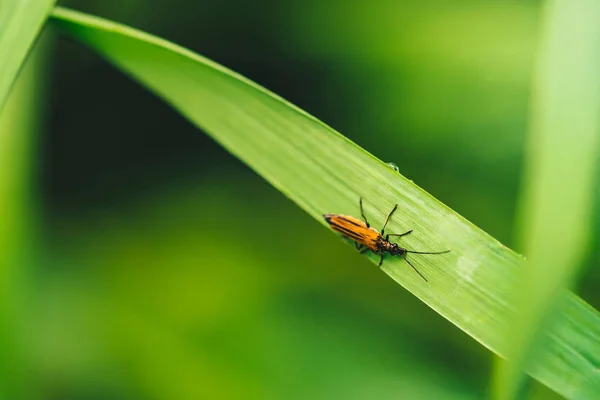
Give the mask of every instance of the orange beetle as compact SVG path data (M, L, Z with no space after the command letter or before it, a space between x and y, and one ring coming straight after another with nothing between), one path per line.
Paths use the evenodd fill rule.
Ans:
M365 222L353 217L337 214L324 214L323 216L332 229L340 233L355 242L356 247L362 254L370 250L381 256L378 266L381 266L386 253L399 256L405 260L426 282L427 280L414 266L406 257L407 253L420 254L442 254L450 252L450 250L435 252L422 252L409 250L389 241L390 236L400 237L412 233L412 229L402 234L385 234L385 228L392 215L397 210L397 203L388 215L383 227L380 232L371 227L364 214L363 208L362 197L360 197L360 205L361 215Z

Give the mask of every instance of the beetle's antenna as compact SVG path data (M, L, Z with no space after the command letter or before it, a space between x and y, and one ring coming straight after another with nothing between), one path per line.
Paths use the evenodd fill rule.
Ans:
M441 254L448 253L452 250L447 250L439 252L424 252L414 251L406 250L407 253L420 254Z
M406 257L402 257L423 279L427 282L429 281L417 270L417 269Z

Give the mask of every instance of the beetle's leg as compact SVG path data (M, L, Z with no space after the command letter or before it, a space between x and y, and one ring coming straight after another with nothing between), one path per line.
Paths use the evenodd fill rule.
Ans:
M390 239L388 238L391 236L397 237L401 237L409 234L413 232L412 228L411 230L408 231L404 233L400 234L387 234L386 237L386 241Z
M367 220L367 219L364 214L362 199L362 197L361 197L359 202L360 204L361 215L365 222L367 227L370 227L370 225Z
M392 210L388 215L384 225L381 231L381 236L384 236L385 229L392 215L396 210L398 206L398 204L396 204Z
M354 242L355 244L356 249L360 251L363 247L363 244L360 244L356 242Z
M383 252L381 252L381 256L380 261L378 265L378 267L381 267L382 263L383 262L385 253Z

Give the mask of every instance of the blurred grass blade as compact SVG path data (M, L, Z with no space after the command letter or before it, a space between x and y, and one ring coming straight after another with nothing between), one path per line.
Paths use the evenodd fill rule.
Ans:
M557 314L555 310L559 305L561 289L570 284L585 253L588 242L596 177L600 107L600 17L600 3L596 1L548 1L546 5L544 34L533 91L532 123L527 158L527 171L520 209L520 236L529 261L522 278L515 286L514 298L520 312L507 331L507 341L510 345L507 355L510 362L498 361L495 379L495 395L497 399L513 399L517 390L521 372L527 363L534 363L545 343L539 340L540 333L551 328Z
M427 251L453 249L450 254L412 259L429 281L425 283L402 259L389 257L383 267L385 272L427 304L484 345L499 354L506 354L502 332L508 321L514 318L516 311L509 304L508 294L520 278L522 258L436 200L388 166L311 116L255 84L211 61L164 40L118 24L58 7L53 16L60 28L89 45L113 63L161 97L192 122L203 129L229 151L243 161L325 226L322 213L358 214L358 198L363 195L372 221L382 221L396 202L401 205L388 227L388 232L401 232L413 227L414 233L402 241L409 247ZM538 379L565 396L575 398L600 391L597 368L600 363L600 314L571 293L564 292L565 316L549 335L544 362L529 371ZM376 263L379 258L371 254L371 259Z
M22 300L26 297L23 292L23 283L28 254L31 250L31 243L28 234L31 199L29 189L32 162L31 151L33 128L37 120L34 105L37 100L35 96L36 89L37 61L32 62L30 68L15 86L14 94L8 97L17 75L56 0L2 0L0 4L0 222L0 281L3 285L0 291L0 362L0 399L27 398L33 382L25 376L25 362L22 358L23 350L20 346L23 334L21 321L25 320Z
M31 47L53 7L57 0L3 0L0 4L0 110L2 109L4 102L13 82Z
M41 103L40 98L43 74L47 69L47 54L48 40L45 38L37 43L17 79L0 114L0 282L2 286L0 292L0 399L31 399L36 386L29 370L27 357L31 349L28 341L32 317L31 298L31 265L35 262L36 250L36 221L37 211L33 186L37 132L40 126Z

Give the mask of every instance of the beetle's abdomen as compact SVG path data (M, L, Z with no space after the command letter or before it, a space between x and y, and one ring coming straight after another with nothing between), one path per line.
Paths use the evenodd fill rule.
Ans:
M323 214L324 218L328 222L332 229L338 232L354 241L367 247L373 250L377 250L377 244L381 236L377 231L369 227L362 221L350 216L335 214Z

